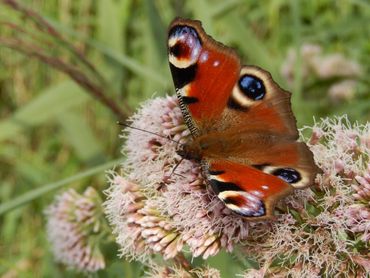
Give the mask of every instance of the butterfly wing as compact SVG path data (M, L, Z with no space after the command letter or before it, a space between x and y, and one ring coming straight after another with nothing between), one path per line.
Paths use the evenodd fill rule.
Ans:
M204 123L208 123L214 119L220 118L228 98L239 76L240 68L240 61L234 50L226 47L217 42L205 33L199 21L195 21L177 18L173 21L169 28L168 47L169 63L175 87L186 122L193 135L198 135L200 131L205 129Z
M271 217L277 200L291 193L294 188L290 185L277 177L263 172L253 167L238 163L234 163L226 160L208 160L206 168L204 172L207 174L208 181L217 195L225 204L229 208L235 212L247 218L261 220Z
M241 67L240 60L235 51L231 48L227 47L216 41L205 33L199 21L177 18L172 22L169 29L168 46L169 63L174 83L181 107L184 113L186 122L194 135L204 134L216 129L221 130L226 130L232 127L240 127L264 129L273 128L282 132L289 132L297 136L296 124L290 106L290 94L282 90L272 79L269 73L256 67L247 66Z
M211 171L216 166L224 165L223 174L219 178L224 182L236 185L243 190L234 190L234 197L238 196L237 202L229 205L220 191L215 189L221 199L236 212L251 218L266 218L272 215L273 207L277 200L291 191L293 187L301 188L311 184L317 172L312 154L305 144L297 142L298 133L290 102L290 93L281 89L268 72L253 66L241 66L240 60L235 51L221 44L206 34L199 21L175 19L169 27L168 48L170 68L183 114L186 122L194 138L194 142L200 146L203 162ZM265 207L263 215L249 215L241 211L250 209L251 193L265 185L269 187L264 192L260 200ZM228 195L232 191L227 189ZM212 181L211 175L208 180Z

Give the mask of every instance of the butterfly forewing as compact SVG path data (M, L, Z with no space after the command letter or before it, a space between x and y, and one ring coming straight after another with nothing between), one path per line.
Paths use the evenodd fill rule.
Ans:
M230 93L239 75L240 69L240 63L239 59L234 51L220 44L207 35L202 28L200 22L181 19L177 19L170 25L168 42L169 62L172 75L186 121L192 131L196 132L196 128L203 131L204 125L208 122L215 121L220 118L228 99ZM187 118L188 113L192 119Z

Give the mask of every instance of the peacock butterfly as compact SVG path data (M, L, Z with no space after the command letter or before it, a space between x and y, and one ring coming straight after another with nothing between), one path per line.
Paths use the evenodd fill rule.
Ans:
M236 213L251 220L261 220L271 218L277 201L289 194L296 188L303 188L311 185L318 170L314 162L312 153L304 143L297 142L298 136L296 121L291 109L290 93L280 88L267 71L255 66L242 66L239 58L234 50L216 41L205 33L199 21L177 18L170 24L168 38L168 54L169 64L181 109L186 123L191 132L192 138L178 153L184 158L199 161L202 166L203 173L208 183L226 206Z

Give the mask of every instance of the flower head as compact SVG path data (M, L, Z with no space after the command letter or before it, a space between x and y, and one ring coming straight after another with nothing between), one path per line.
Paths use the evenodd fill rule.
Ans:
M339 53L323 54L320 46L313 44L303 44L298 53L301 61L300 68L302 80L306 86L308 91L314 87L316 91L318 86L313 86L313 84L325 82L325 84L329 84L327 91L328 96L332 102L336 103L344 101L349 101L353 99L357 90L358 80L363 73L362 67L355 61L345 57L343 54ZM281 68L281 73L282 75L290 86L292 85L295 79L297 60L297 53L294 49L290 49L287 54L285 61Z
M101 208L101 201L97 192L92 187L88 187L82 195L71 189L57 196L53 204L50 205L45 212L47 219L47 232L49 240L52 246L52 250L56 259L69 267L85 272L94 272L99 270L105 268L105 263L104 258L100 250L98 237L104 233L103 229L104 221L103 212Z
M333 277L341 273L346 273L344 277L365 272L369 265L368 251L370 223L370 207L367 198L367 184L368 167L370 150L364 139L369 135L370 125L350 124L347 117L338 117L333 119L324 119L307 129L311 130L312 136L305 140L312 143L308 146L313 151L316 162L324 172L316 177L317 187L295 192L296 193L285 201L290 208L291 214L281 215L277 221L271 224L273 229L267 232L263 238L256 239L255 243L251 243L246 247L246 251L255 256L262 266L259 270L251 270L246 273L246 278L255 273L280 277L322 277L323 272Z
M362 201L368 205L369 207L370 205L370 163L368 163L367 168L368 169L365 169L363 173L359 173L361 174L355 176L356 183L353 183L352 186L356 193L355 192L354 196L357 200ZM370 149L370 147L366 144L368 149ZM370 134L366 135L370 138Z
M348 101L352 99L353 99L356 90L357 82L353 80L345 80L334 84L329 88L328 93L329 97L335 102L344 101Z
M153 266L153 267L149 273L148 272L146 278L221 278L220 273L217 269L209 267L195 268L196 269L186 270L185 269L178 267L169 267L157 266Z
M314 76L319 79L324 80L335 77L348 78L354 78L359 77L362 73L362 68L358 63L345 57L341 53L323 54L320 45L308 44L303 44L299 52L300 57L302 60L302 73L304 78L308 78L310 76ZM281 68L281 72L290 85L293 83L295 70L295 65L297 58L296 52L294 49L290 49L287 54L287 58Z
M105 204L108 217L114 228L123 255L145 260L149 258L150 254L160 252L166 259L175 257L186 244L194 257L201 256L205 258L217 254L222 247L231 252L234 245L246 239L252 226L259 230L259 224L251 224L239 216L232 213L206 185L201 173L201 166L194 161L184 160L176 153L180 144L187 141L190 133L184 122L182 114L175 97L155 98L144 104L140 111L131 118L132 127L146 130L150 133L128 128L123 136L127 140L124 149L127 159L122 166L126 173L123 177L115 173L108 191L108 199ZM138 201L131 197L129 192L122 193L123 184L136 184L131 189L139 196ZM141 245L137 242L145 242L145 256L139 256L135 249ZM135 229L136 240L128 239L126 235L132 233L131 229ZM137 207L137 211L127 210L128 204Z
M323 272L335 275L348 268L348 273L361 272L367 265L366 249L360 246L368 245L369 235L368 173L369 153L368 137L370 125L351 124L346 117L322 120L306 130L312 134L310 138L302 138L307 142L322 173L316 177L316 187L297 191L279 203L291 213L282 215L274 222L251 223L232 213L207 186L201 173L201 167L194 161L183 160L176 152L180 144L188 140L189 133L183 121L182 115L175 98L169 97L155 99L146 103L132 119L132 129L128 128L123 136L127 139L124 148L127 158L121 167L127 172L123 175L116 173L111 174L108 198L105 204L107 214L121 249L121 254L127 257L153 263L151 259L154 254L161 254L165 259L176 258L186 245L193 257L201 256L205 258L217 254L221 248L231 252L236 244L243 243L245 251L254 255L263 268L251 272L245 276L270 274L279 277L319 277ZM156 277L169 277L178 270L163 268ZM145 132L135 129L136 127L150 132ZM359 240L363 243L354 247Z

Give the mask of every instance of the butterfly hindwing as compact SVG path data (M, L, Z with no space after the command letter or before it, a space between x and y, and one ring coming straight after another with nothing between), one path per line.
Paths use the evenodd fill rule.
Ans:
M209 182L217 195L225 204L229 208L235 212L245 217L258 219L259 220L267 218L273 215L273 211L276 201L292 192L293 187L279 178L273 175L267 174L260 170L253 167L232 162L225 160L208 160L205 172L207 173Z
M291 183L294 188L303 188L313 183L313 180L318 169L315 165L312 154L307 145L302 142L298 142L290 135L284 135L273 133L265 130L244 132L232 131L228 130L223 132L211 132L206 136L202 136L194 140L202 146L206 145L208 147L203 150L203 157L227 158L227 160L259 168L265 165L266 170L271 169L278 169L289 168L294 169L299 173L302 178L299 182Z

